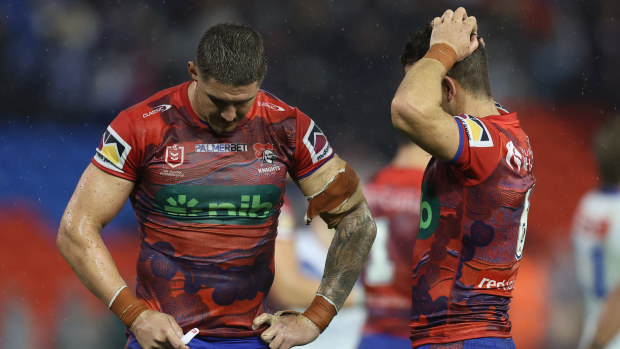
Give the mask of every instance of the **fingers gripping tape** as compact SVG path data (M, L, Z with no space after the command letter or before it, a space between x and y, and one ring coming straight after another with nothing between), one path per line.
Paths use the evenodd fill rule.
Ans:
M353 169L347 164L346 164L344 169L339 172L321 192L309 198L309 203L306 215L306 222L307 224L314 218L321 213L335 209L343 203L355 192L359 182L359 179Z

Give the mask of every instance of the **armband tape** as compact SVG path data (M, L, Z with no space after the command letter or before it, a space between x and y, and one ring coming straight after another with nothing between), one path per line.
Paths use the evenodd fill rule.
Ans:
M117 315L126 326L131 327L131 326L135 320L140 314L148 309L141 300L138 299L127 287L123 287L113 300L110 308L115 315Z
M428 58L436 60L443 64L448 72L457 61L457 55L455 51L452 47L447 44L443 43L439 43L431 46L423 58Z
M318 328L321 333L326 329L333 318L338 313L333 303L328 301L324 296L320 295L316 295L311 304L306 311L302 314L314 323Z
M308 223L319 214L336 208L348 199L356 190L359 182L359 179L354 170L346 163L344 170L338 173L326 187L324 190L309 198L309 203L306 215L306 222Z

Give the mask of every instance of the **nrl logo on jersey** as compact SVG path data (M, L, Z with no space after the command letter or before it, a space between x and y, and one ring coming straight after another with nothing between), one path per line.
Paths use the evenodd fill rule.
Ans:
M169 165L170 167L175 168L183 164L184 160L184 146L180 146L176 145L168 146L166 147L165 158L165 163Z
M308 130L304 136L303 141L311 156L313 163L316 163L331 155L332 153L332 149L325 136L318 126L314 125L316 124L312 120Z

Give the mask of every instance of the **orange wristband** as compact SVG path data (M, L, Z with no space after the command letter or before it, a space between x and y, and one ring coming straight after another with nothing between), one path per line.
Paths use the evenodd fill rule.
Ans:
M313 322L319 329L321 333L326 329L333 318L337 313L335 306L326 300L324 297L317 295L314 299L311 304L306 311L302 314Z
M130 288L124 287L116 297L110 308L115 315L117 315L126 326L131 327L131 326L135 320L140 314L148 309L143 302L138 299L129 289Z
M428 58L436 60L443 64L448 72L457 61L457 56L455 51L452 47L447 44L442 43L432 45L423 58Z

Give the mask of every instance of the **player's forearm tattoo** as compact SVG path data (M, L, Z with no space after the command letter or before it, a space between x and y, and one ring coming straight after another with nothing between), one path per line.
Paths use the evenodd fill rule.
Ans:
M318 292L334 302L338 310L341 308L358 278L366 260L376 234L376 225L365 202L354 211L343 217L336 228L336 233L329 248L323 278Z

